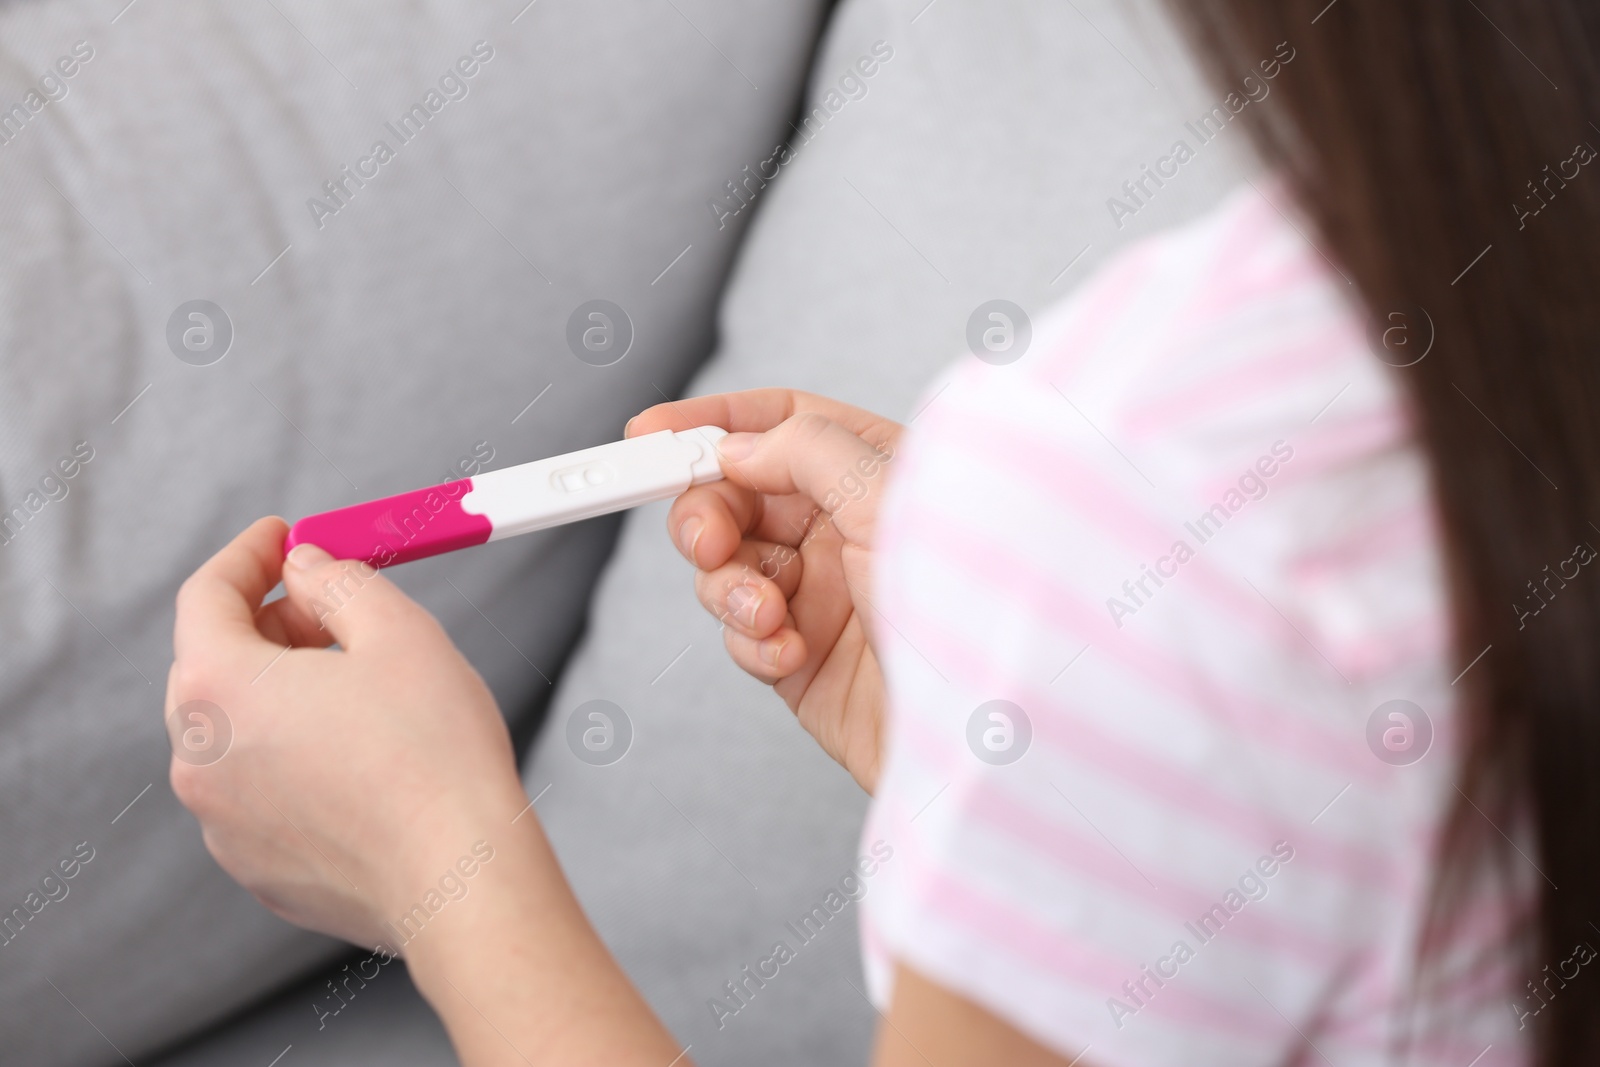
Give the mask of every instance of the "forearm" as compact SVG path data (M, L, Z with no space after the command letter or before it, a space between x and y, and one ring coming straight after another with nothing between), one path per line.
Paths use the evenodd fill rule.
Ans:
M444 910L404 951L414 982L444 1022L464 1067L571 1065L627 1065L688 1067L689 1059L651 1011L595 933L571 891L533 813L529 812L495 842L495 857L475 879L470 896Z

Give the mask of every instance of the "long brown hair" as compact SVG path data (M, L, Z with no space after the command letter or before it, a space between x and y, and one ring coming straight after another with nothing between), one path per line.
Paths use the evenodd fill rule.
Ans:
M1525 976L1538 981L1580 943L1599 944L1600 856L1600 573L1569 573L1600 545L1600 512L1590 508L1600 485L1600 166L1588 166L1600 144L1599 4L1569 0L1172 0L1215 81L1233 84L1286 41L1297 55L1274 83L1272 101L1246 109L1252 138L1269 164L1285 175L1317 231L1312 236L1353 281L1374 321L1424 308L1434 332L1433 350L1398 372L1430 462L1451 588L1456 650L1464 739L1453 814L1446 828L1419 965L1437 948L1450 903L1485 860L1512 879L1519 863L1535 884L1537 909L1513 938ZM1586 975L1561 987L1527 1024L1540 1067L1600 1063L1600 975ZM1529 856L1507 843L1520 826L1532 832Z

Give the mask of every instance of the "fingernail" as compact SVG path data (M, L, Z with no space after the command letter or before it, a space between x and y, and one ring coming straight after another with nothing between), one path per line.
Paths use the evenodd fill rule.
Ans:
M323 563L331 562L334 557L318 546L309 542L304 542L295 546L286 557L288 564L294 568L304 570Z
M699 516L691 516L679 527L678 541L682 551L692 563L695 559L695 549L699 538L703 532L704 522Z
M733 462L737 462L747 458L752 454L761 435L755 433L740 432L728 434L717 443L717 448L721 456Z
M763 598L754 588L745 583L732 588L727 597L727 605L729 612L747 626L754 628L755 618Z
M787 638L770 638L760 643L759 650L761 658L768 666L777 667L783 649L787 642Z
M637 420L637 416L629 419L624 428L624 437L626 438L631 436L632 432L632 427Z

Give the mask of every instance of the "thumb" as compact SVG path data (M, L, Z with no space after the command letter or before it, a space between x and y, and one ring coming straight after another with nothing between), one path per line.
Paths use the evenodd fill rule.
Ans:
M732 433L717 443L724 473L732 481L768 495L804 494L826 513L847 539L859 544L867 544L883 486L882 472L893 457L893 438L876 445L815 411L793 415L764 433Z
M336 559L316 544L301 543L288 554L283 571L284 590L296 609L328 632L347 652L378 641L400 628L422 624L436 625L431 616L369 563Z

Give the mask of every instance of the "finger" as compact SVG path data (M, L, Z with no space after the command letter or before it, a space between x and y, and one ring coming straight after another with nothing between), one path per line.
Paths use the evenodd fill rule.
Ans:
M802 636L791 626L786 626L759 640L730 627L724 630L724 645L730 657L742 670L769 685L777 683L804 666L807 658L806 645Z
M764 638L779 629L789 617L788 599L798 588L803 567L799 553L787 546L745 541L732 560L713 571L697 571L695 582L697 596L704 607L726 625L733 626L755 638Z
M736 554L733 562L750 568L753 573L758 574L775 585L779 595L787 600L795 595L803 577L804 565L800 552L786 544L768 542L756 539L747 539Z
M878 415L826 397L800 391L780 388L765 388L671 401L651 407L630 420L625 432L630 437L667 429L677 431L705 425L719 426L732 432L765 432L795 415L809 413L819 414L876 444L892 441L900 431L899 425Z
M816 504L804 495L765 496L724 480L689 489L673 503L667 518L668 530L681 554L702 571L723 565L742 542L749 539L796 547L813 537L820 512Z
M745 529L755 521L759 506L756 496L751 490L730 484L724 480L690 488L676 498L669 510L667 523L673 542L683 556L700 570L709 570L720 566L730 559L743 539Z
M231 641L241 646L269 644L256 627L255 616L265 597L279 583L283 565L283 544L289 528L282 518L270 517L258 520L204 564L179 588L174 636L175 653L178 658L215 646L220 641Z
M370 565L358 561L336 560L319 546L303 542L291 552L283 570L287 597L295 603L295 611L314 621L347 651L353 652L370 643L375 644L403 629L421 626L437 631L438 625L430 614Z
M814 502L851 542L864 543L870 539L870 524L876 508L851 506L881 492L883 469L893 456L836 422L814 412L795 415L764 434L734 433L718 443L726 476L731 481L769 495L801 494Z
M313 615L308 615L301 604L286 596L265 604L256 614L256 627L268 641L280 646L326 648L335 642L331 634Z

